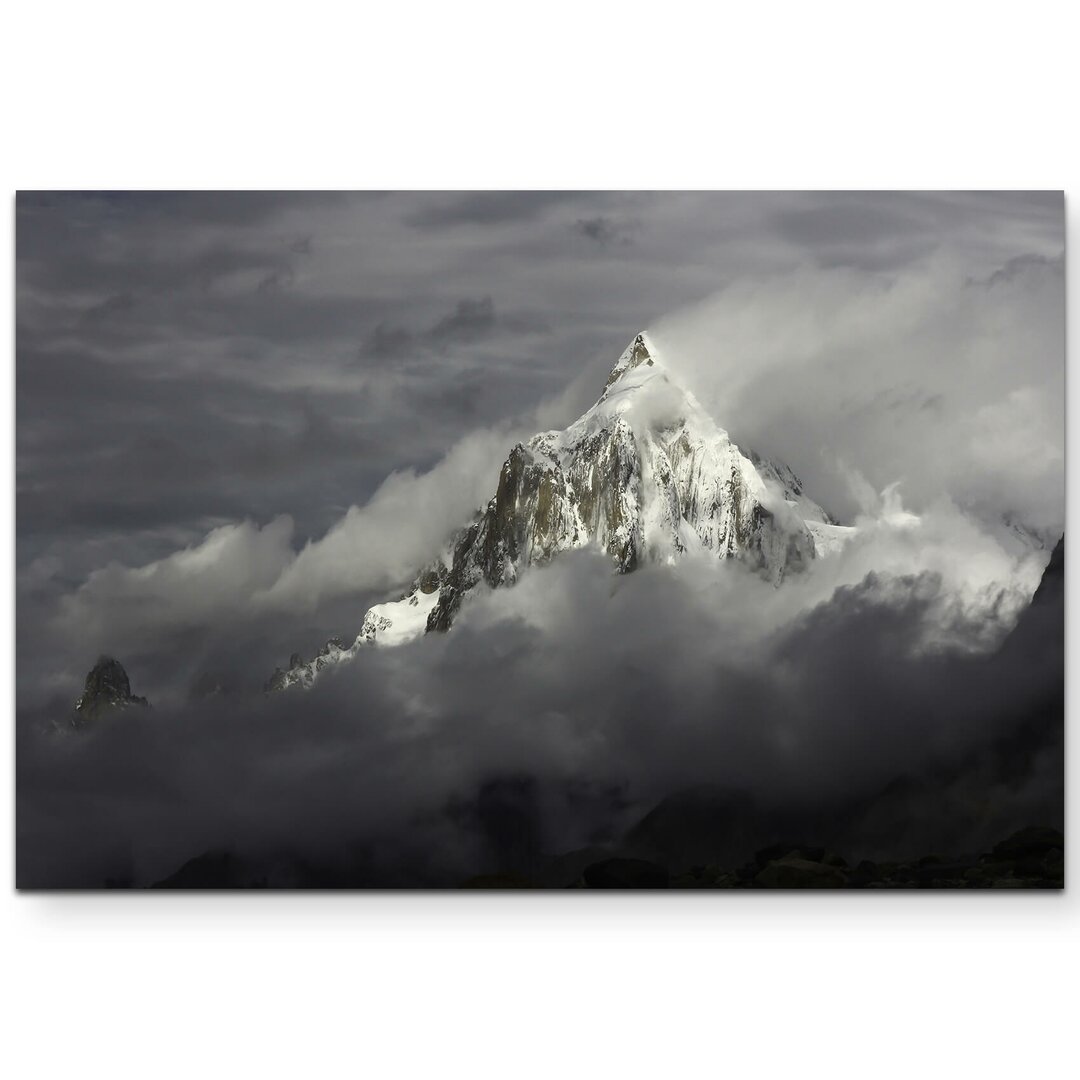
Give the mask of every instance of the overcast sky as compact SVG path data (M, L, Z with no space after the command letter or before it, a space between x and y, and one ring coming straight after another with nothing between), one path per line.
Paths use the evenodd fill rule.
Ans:
M1040 390L1049 365L1060 382L1064 328L1045 311L1062 300L1063 204L1060 194L853 194L553 193L21 195L17 204L17 437L19 566L54 553L71 581L112 558L135 563L200 537L216 523L292 514L299 541L321 533L397 468L427 469L468 432L523 418L578 380L577 392L542 419L561 424L595 397L599 380L635 331L720 294L713 319L705 318L706 368L740 367L740 386L766 376L777 352L821 361L835 345L884 355L884 367L855 387L818 364L809 424L820 429L823 396L836 414L853 394L870 428L878 407L937 408L934 369L954 369L953 402L973 413L980 394L954 348L907 365L895 345L957 339L986 328L956 298L962 283L1013 274L1035 279L1047 259L1056 278L1021 310L1030 350L1005 358L1017 384L1030 364ZM776 379L766 392L717 400L720 424L801 449L778 430L793 422ZM925 295L876 304L883 321L853 330L844 319L853 287L865 294L898 281L944 300L932 311ZM735 326L722 308L727 294L744 314ZM792 466L821 473L817 456ZM848 465L873 472L878 462L852 461Z

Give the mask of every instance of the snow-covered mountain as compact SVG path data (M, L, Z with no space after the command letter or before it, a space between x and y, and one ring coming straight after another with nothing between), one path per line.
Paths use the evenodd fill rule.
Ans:
M513 447L502 468L496 492L474 521L458 534L451 549L423 570L401 599L371 607L351 648L331 641L312 662L291 663L288 671L275 671L270 689L311 684L321 668L348 658L368 644L396 645L428 631L447 631L469 593L482 583L494 588L513 584L529 565L546 562L562 552L591 546L606 551L618 573L628 573L647 562L673 562L691 551L742 559L778 585L787 575L841 546L854 530L838 524L804 492L801 482L788 467L741 451L664 364L648 334L638 334L616 362L596 403L565 430L543 432Z

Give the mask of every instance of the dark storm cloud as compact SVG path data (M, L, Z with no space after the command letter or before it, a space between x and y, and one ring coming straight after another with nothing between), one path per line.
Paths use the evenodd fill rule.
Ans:
M350 202L379 201L382 192L352 192L347 195L324 192L254 191L126 191L44 192L22 191L17 194L17 213L22 217L32 217L42 226L51 218L56 226L55 214L60 211L70 225L78 229L104 226L149 228L159 224L169 228L210 226L221 229L259 227L271 222L284 211L297 208L310 213L325 205L340 204L346 197ZM295 240L301 242L309 238L300 230Z
M130 311L135 307L137 302L134 294L127 292L116 294L99 303L93 305L85 310L82 317L85 323L92 324L107 320L111 317Z
M883 239L890 239L910 231L913 224L912 216L886 207L859 202L841 203L826 201L823 205L784 212L779 215L780 229L797 241L808 246L857 243L873 244Z
M1055 715L1063 671L1061 591L1042 598L993 657L922 651L920 639L941 618L942 582L933 575L886 580L869 577L747 649L746 631L716 603L715 587L740 606L770 587L731 565L702 596L700 578L658 569L615 580L603 558L569 557L522 582L531 595L496 594L475 604L448 635L431 635L406 648L367 651L305 692L229 699L122 715L83 732L49 735L47 709L21 715L19 732L19 884L101 884L108 876L147 885L203 851L232 850L257 858L289 856L342 871L355 884L452 884L475 872L516 869L513 835L549 855L615 841L665 795L705 783L740 794L769 822L793 811L822 822L839 805L850 855L915 854L934 841L976 848L1033 819L1055 822L1061 795L1053 770ZM1014 747L1009 767L979 757L978 747L1007 746ZM146 672L132 664L135 691L145 690Z
M321 498L339 504L353 500L356 463L379 437L335 414L330 398L322 404L301 390L258 388L228 376L207 374L199 379L169 378L165 372L131 371L87 355L25 350L17 372L20 535L67 527L133 528L138 521L145 527L234 513L245 502L241 515L278 511L260 498L260 479L269 478L280 488L308 486L317 468Z
M238 223L212 218L173 216L160 206L152 216L129 210L126 206L102 213L96 204L73 198L43 207L16 204L20 228L17 239L20 288L43 288L56 294L87 289L120 292L132 287L151 292L180 288L206 291L231 274L276 268L293 256L288 238L263 232L241 215Z
M285 267L271 272L259 282L257 289L261 292L275 292L293 285L294 277L291 268Z
M893 271L928 255L956 238L971 246L978 242L979 221L995 220L1004 228L1052 227L1060 223L1061 195L1053 192L956 194L941 196L925 193L851 192L840 199L828 194L804 196L802 205L778 210L773 220L782 236L807 252L820 266L852 267L864 271Z
M459 299L452 310L441 316L425 330L413 331L400 326L380 322L360 348L360 363L367 359L394 361L411 360L410 370L432 379L432 388L437 391L444 386L437 376L437 369L444 366L447 350L455 349L462 364L482 364L484 357L465 356L464 347L474 346L491 337L497 327L504 333L499 344L504 345L509 338L518 334L544 334L549 326L542 320L528 314L503 318L497 315L492 297Z
M414 335L407 330L380 322L375 328L362 350L362 355L366 354L378 359L393 360L409 356L414 347Z
M547 191L491 191L493 192L449 193L421 209L406 216L408 223L418 228L437 229L467 225L499 225L533 220L547 209L576 198L573 192Z
M573 226L578 233L602 247L613 244L627 245L633 243L633 235L640 223L631 220L617 219L599 214L597 217L578 219Z
M1010 283L1030 270L1048 269L1059 274L1064 274L1064 250L1057 258L1051 258L1035 253L1020 255L1010 259L1000 268L996 270L984 281L972 280L973 286L983 284L990 286Z
M458 302L454 311L436 322L429 332L429 337L438 344L449 342L468 343L486 335L494 328L496 320L494 304L490 296L474 300L466 299Z

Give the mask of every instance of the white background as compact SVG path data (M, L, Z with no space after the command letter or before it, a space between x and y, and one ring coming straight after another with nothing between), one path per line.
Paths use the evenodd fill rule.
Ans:
M14 189L95 187L1065 188L1074 206L1080 190L1076 107L1077 29L1065 3L909 3L609 4L410 3L367 10L356 4L218 3L165 6L133 3L25 3L6 13L2 63L5 232L11 244ZM756 1076L1066 1076L1071 1068L1080 919L1075 888L1064 894L630 895L16 895L13 890L12 798L1 799L7 880L0 902L0 1064L13 1077L459 1076L716 1075L746 1068ZM11 602L13 521L6 522L4 596ZM12 260L4 259L5 320L12 320ZM12 432L2 442L5 478L13 477ZM5 781L12 780L11 738L3 740ZM1076 275L1069 275L1069 316L1077 315Z

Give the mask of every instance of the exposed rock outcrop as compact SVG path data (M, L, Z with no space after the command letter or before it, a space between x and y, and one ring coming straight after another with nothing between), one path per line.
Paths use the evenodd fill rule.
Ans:
M146 698L132 694L128 675L120 662L110 657L102 656L87 675L83 693L75 703L75 724L88 722L112 711L135 707L148 709L149 703Z

